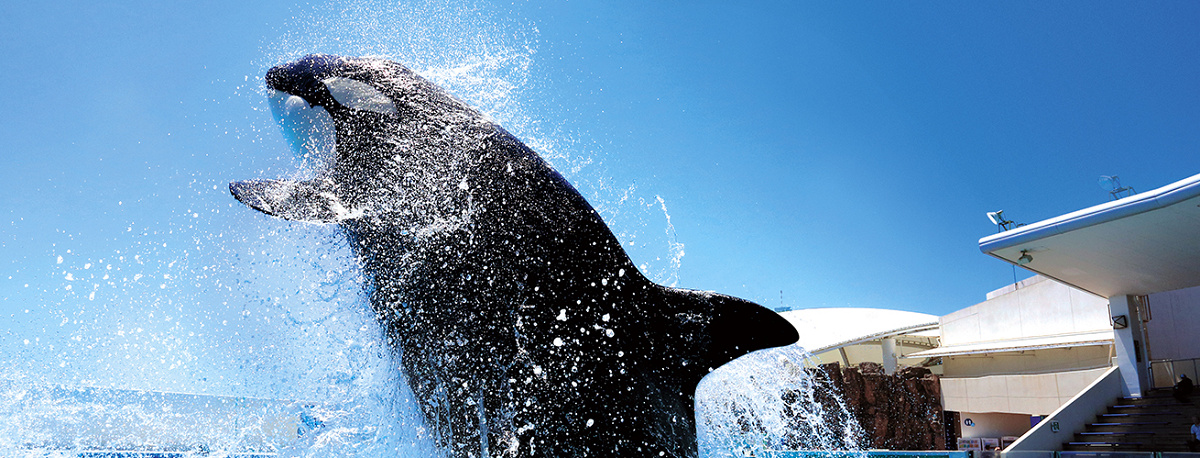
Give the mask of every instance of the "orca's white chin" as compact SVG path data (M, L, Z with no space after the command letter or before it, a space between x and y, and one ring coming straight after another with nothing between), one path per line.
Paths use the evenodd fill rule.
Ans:
M292 150L301 163L301 174L316 177L332 167L336 157L336 131L332 117L323 107L310 104L303 98L274 89L269 99L272 112Z

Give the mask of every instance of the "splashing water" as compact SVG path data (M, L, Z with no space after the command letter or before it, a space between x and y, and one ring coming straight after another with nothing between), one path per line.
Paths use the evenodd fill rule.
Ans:
M283 36L265 48L264 58L258 63L262 70L312 53L324 53L351 56L378 57L400 62L491 117L551 160L580 160L576 164L556 163L559 169L577 171L588 159L574 159L563 154L551 135L541 131L542 125L529 109L536 106L533 73L538 29L509 11L499 10L491 2L467 0L427 0L411 2L343 1L329 2L293 19ZM263 71L254 77L261 79Z
M810 354L797 344L785 347L763 350L744 356L717 369L704 378L697 388L696 401L698 440L702 457L763 456L764 452L786 450L847 451L851 455L865 456L863 431L842 400L823 375Z

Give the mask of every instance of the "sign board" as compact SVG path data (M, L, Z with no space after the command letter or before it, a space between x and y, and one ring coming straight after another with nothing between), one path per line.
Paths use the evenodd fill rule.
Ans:
M957 444L958 445L957 449L961 451L971 450L974 451L978 451L982 450L982 442L980 438L959 438Z

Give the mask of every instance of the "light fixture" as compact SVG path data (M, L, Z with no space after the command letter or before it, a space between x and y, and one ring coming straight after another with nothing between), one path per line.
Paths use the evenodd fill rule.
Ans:
M1113 329L1124 329L1128 327L1128 320L1127 315L1119 315L1111 317L1111 321Z
M1033 260L1033 257L1029 254L1027 250L1021 250L1021 256L1017 259L1016 264L1019 266L1023 266L1029 263Z

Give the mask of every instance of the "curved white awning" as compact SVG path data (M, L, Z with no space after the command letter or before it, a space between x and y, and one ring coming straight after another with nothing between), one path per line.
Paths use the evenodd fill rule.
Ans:
M937 329L940 321L937 316L922 313L896 310L864 308L815 308L786 311L779 313L792 324L800 335L799 345L814 354L832 350L842 347L888 337Z

